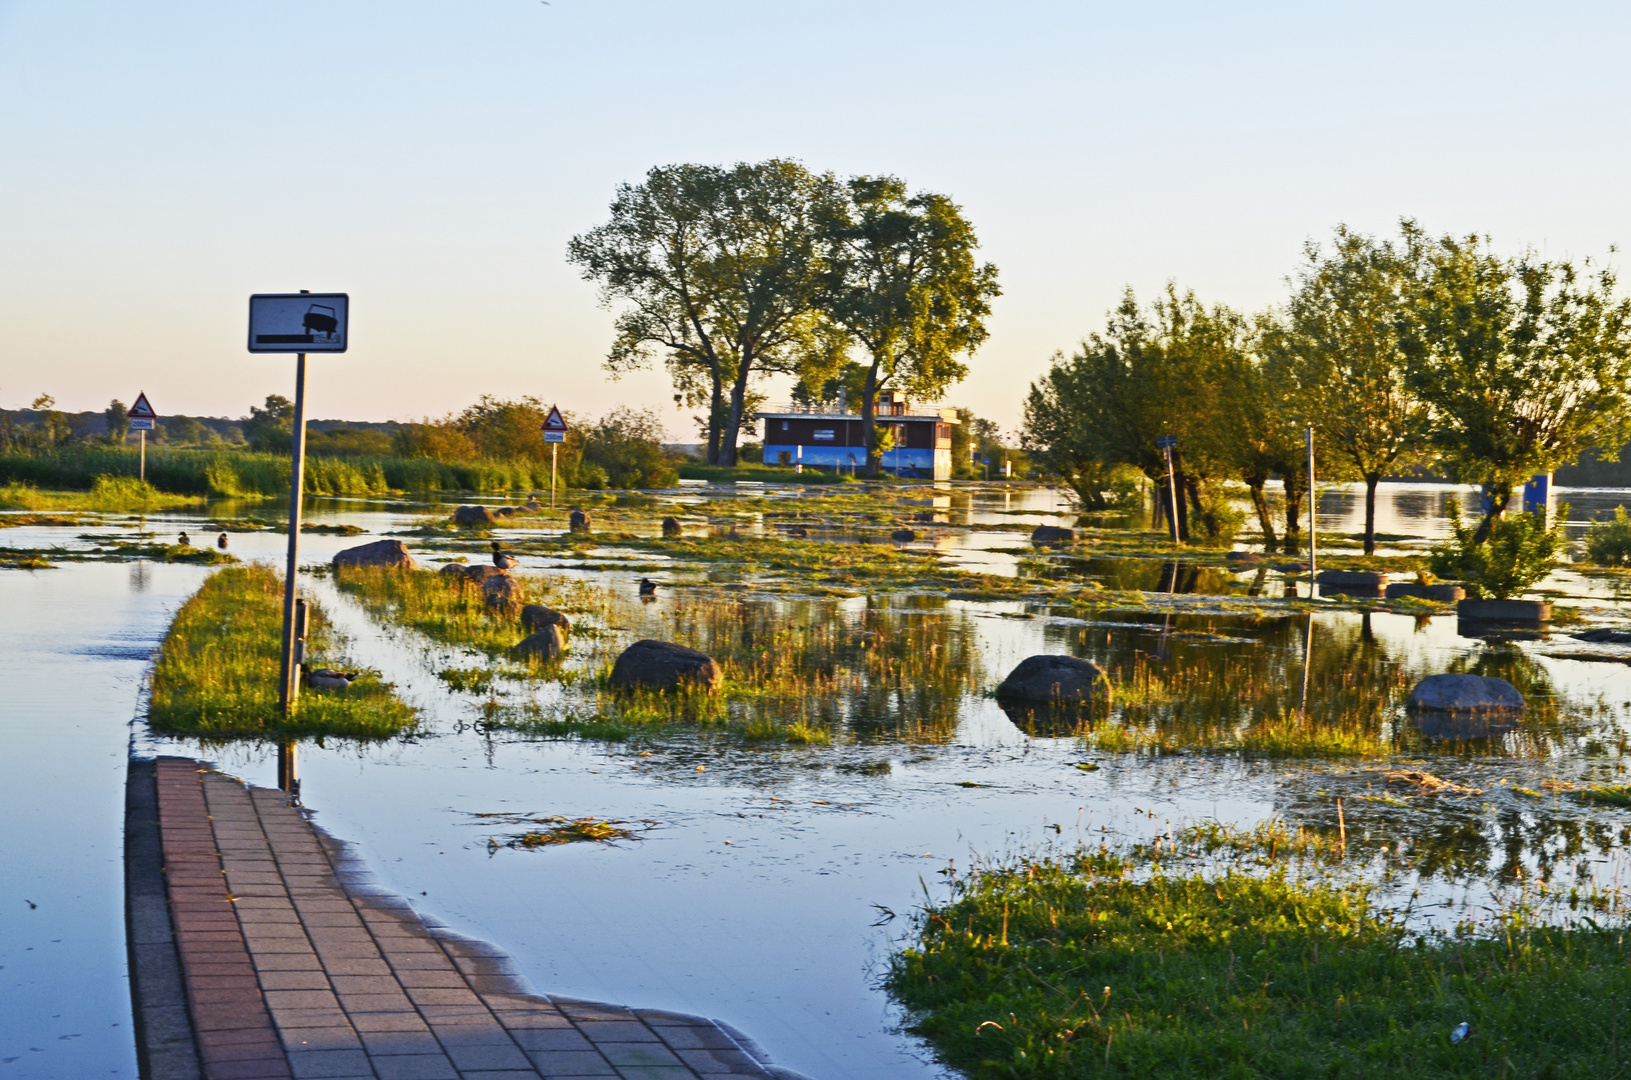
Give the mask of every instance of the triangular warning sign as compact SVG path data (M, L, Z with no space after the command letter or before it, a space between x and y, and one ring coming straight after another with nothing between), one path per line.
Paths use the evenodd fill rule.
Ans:
M567 431L568 427L557 406L552 406L549 414L542 426L543 431Z
M155 419L157 415L146 397L145 393L141 393L128 412L128 417L135 419Z

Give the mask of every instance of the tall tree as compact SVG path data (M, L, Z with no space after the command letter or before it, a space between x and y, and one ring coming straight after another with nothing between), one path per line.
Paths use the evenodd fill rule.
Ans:
M112 399L104 414L109 442L116 444L122 443L128 437L129 423L128 408L117 399Z
M1398 243L1358 234L1339 224L1329 251L1309 242L1281 330L1273 339L1286 351L1307 417L1322 444L1341 456L1341 469L1359 475L1366 484L1364 553L1375 554L1376 487L1383 476L1419 450L1425 438L1428 408L1405 383L1406 359L1401 339L1402 315L1415 292L1422 262L1423 237L1415 222L1404 220Z
M1487 237L1446 237L1430 247L1426 276L1404 323L1410 387L1433 408L1432 441L1458 480L1484 486L1489 506L1472 539L1482 545L1518 487L1532 474L1549 472L1594 448L1616 453L1631 437L1631 300L1613 298L1617 278L1612 270L1537 259L1533 254L1506 261L1490 252Z
M748 404L749 385L756 376L795 369L810 352L820 327L815 308L820 271L816 222L837 194L831 175L815 176L796 162L774 159L731 167L687 165L654 167L641 185L621 185L611 208L611 221L571 240L567 258L600 284L603 304L624 304L606 365L615 375L648 365L653 349L661 349L683 398L700 405L704 386L709 410L709 462L736 465L736 444Z
M869 476L881 472L882 454L875 422L878 393L897 388L918 397L936 397L968 373L962 357L975 351L988 335L985 325L992 299L999 295L996 267L975 261L977 242L972 226L949 198L930 192L909 196L905 184L895 177L860 177L848 181L843 202L835 202L822 224L825 269L822 307L828 319L848 334L868 357L860 404Z

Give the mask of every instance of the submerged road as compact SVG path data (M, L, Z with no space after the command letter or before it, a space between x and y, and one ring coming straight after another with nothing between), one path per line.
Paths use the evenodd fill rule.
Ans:
M132 911L138 1023L148 1071L156 1080L202 1075L207 1080L265 1080L309 1077L432 1080L617 1077L627 1080L688 1080L723 1076L798 1079L797 1074L774 1067L747 1037L715 1021L673 1013L533 994L502 950L428 922L404 899L379 886L347 845L319 831L284 792L247 785L196 761L164 756L151 770L132 768L131 784L152 784L152 800L137 790L130 805L152 807L158 843L131 848L131 860L160 859L172 935L149 908ZM132 881L160 881L159 875L135 866ZM132 888L133 905L145 895L139 883ZM178 994L165 984L173 978L185 991ZM186 1025L196 1052L188 1055Z

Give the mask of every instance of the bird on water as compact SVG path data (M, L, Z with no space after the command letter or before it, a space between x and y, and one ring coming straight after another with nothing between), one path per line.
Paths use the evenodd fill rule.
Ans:
M657 583L648 578L642 578L639 584L639 595L644 596L654 596L658 587Z
M187 533L183 531L179 534L178 541L178 546L186 547L190 546L190 540Z
M307 668L302 665L307 685L313 689L332 690L344 690L360 676L360 672L345 672L330 668Z
M217 545L219 549L224 550L228 548L228 535L223 531L217 538Z
M519 560L511 554L502 551L499 541L493 540L491 544L493 554L492 559L495 566L502 570L508 570L519 564Z

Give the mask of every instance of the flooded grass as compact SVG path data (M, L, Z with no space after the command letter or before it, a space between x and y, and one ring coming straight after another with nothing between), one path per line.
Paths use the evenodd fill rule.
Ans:
M160 650L152 678L149 722L159 734L207 738L290 738L337 736L377 739L401 734L415 726L415 713L372 673L365 673L345 691L302 690L293 718L282 720L278 708L279 647L282 613L282 589L279 575L264 566L252 565L219 570L180 608ZM308 654L310 666L344 666L340 645L319 608L312 605Z
M1414 933L1396 913L1377 907L1367 886L1287 865L1298 854L1334 861L1341 854L1328 841L1282 827L1250 833L1196 830L1126 855L1100 850L1013 860L952 880L952 898L923 908L909 946L893 957L886 985L908 1011L910 1027L968 1077L1341 1077L1556 1076L1621 1072L1631 1049L1619 1046L1619 1014L1631 991L1623 927L1581 919L1568 926L1543 925L1520 910L1443 934ZM1190 859L1220 852L1267 866L1199 868Z
M608 844L621 840L641 840L640 832L627 821L592 817L570 818L559 816L543 817L494 813L478 813L473 815L483 824L530 825L536 826L521 833L487 839L489 852L507 848L517 850L531 850L584 842ZM654 823L648 821L640 823L647 829Z
M0 485L0 509L52 511L150 512L183 507L202 506L205 501L202 495L187 495L164 492L134 477L104 475L96 477L88 491L54 490L40 490L29 484L16 482Z

